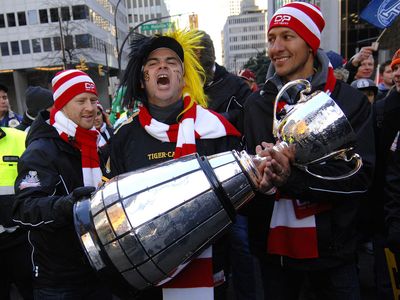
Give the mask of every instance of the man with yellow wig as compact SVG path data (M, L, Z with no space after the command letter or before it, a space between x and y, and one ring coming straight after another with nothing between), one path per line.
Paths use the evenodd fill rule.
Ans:
M130 117L117 131L111 144L111 171L113 176L196 152L206 156L238 148L240 133L222 116L205 108L207 102L203 91L204 71L197 59L196 53L200 48L199 44L202 35L197 31L178 31L161 36L148 37L137 34L131 46L130 59L122 83L126 90L124 105L133 106L132 99L141 102L139 112ZM225 274L223 270L224 260L228 255L222 251L227 244L221 239L212 248L205 251L195 263L193 262L173 280L162 287L162 297L160 289L153 289L150 294L143 295L143 299L186 299L188 294L193 299L224 299Z

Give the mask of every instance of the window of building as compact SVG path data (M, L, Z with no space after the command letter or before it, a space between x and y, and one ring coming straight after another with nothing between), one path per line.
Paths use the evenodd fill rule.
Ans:
M149 6L148 0L144 0L144 6L147 7Z
M16 22L15 15L14 13L7 13L7 19L8 27L14 27L16 26Z
M5 27L5 23L4 14L0 14L0 28L4 28Z
M161 13L157 13L157 18L161 18Z
M57 37L53 37L54 50L57 51L61 50L61 39L58 35Z
M44 52L48 52L52 51L51 40L51 38L44 38L42 39L43 45L43 50Z
M1 55L4 56L9 56L10 54L8 46L8 43L6 42L0 42Z
M20 26L24 26L27 25L26 19L26 15L24 11L20 12L17 12L18 21L18 25Z
M138 15L136 14L134 14L134 21L135 23L138 22Z
M65 49L71 49L75 48L73 46L73 36L71 35L67 35L65 36L64 37L64 45Z
M143 15L139 15L139 18L140 22L143 22Z
M59 21L59 17L58 8L50 8L50 18L51 22L57 22Z
M31 40L32 44L32 47L33 53L37 53L41 52L41 48L40 39L33 39Z
M91 48L91 35L89 34L79 34L75 36L76 46L76 48Z
M32 51L30 51L30 47L29 40L21 40L21 46L23 55L24 54L28 54Z
M71 19L70 10L68 6L66 7L61 7L61 16L63 21L69 21Z
M160 6L161 5L160 0L155 0L156 6Z
M137 8L137 0L133 0L132 5L133 8Z
M48 14L47 9L43 9L39 10L39 16L40 22L41 24L48 23Z
M133 21L132 14L128 14L128 19L129 23L132 23Z
M88 8L86 5L74 5L76 6L72 6L73 19L75 20L86 19L87 19L89 15Z
M19 55L20 53L19 42L17 41L12 41L10 42L11 46L11 49L12 55Z
M126 4L127 8L132 8L132 5L131 0L126 0Z
M38 22L37 11L35 10L28 10L28 20L30 25L34 25L38 24Z

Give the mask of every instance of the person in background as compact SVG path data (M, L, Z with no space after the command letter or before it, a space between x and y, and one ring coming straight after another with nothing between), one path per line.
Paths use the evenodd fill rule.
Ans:
M350 83L357 79L364 78L373 79L374 71L374 59L373 54L375 50L372 46L366 46L361 48L359 52L354 55L346 64L345 67L349 72L349 76L347 82Z
M100 140L98 144L99 147L103 147L104 145L109 144L110 140L113 135L113 129L111 126L108 116L105 112L103 106L98 102L97 104L95 120L94 121L94 125L96 129L100 134Z
M375 83L371 79L367 79L363 78L364 79L358 79L352 82L351 85L352 87L357 89L364 93L367 97L369 101L371 104L375 101L378 91L378 89Z
M373 171L375 156L374 145L370 142L373 138L372 113L371 106L364 94L335 78L327 56L319 47L321 35L325 22L319 7L305 2L292 2L283 6L274 13L268 28L268 54L272 62L268 74L268 78L261 91L253 93L245 104L245 137L247 149L251 154L257 153L262 156L266 156L268 163L264 173L269 179L264 186L264 194L259 193L248 205L249 233L252 247L258 255L260 259L265 299L299 299L305 284L316 299L360 299L360 292L356 258L357 234L356 226L360 204L365 200ZM333 181L315 177L295 166L292 151L284 152L276 151L272 148L276 142L273 132L274 102L278 93L286 83L299 79L309 79L313 92L319 90L329 94L345 114L352 126L355 134L356 144L354 151L362 157L363 165L357 173L346 179ZM354 165L344 161L329 160L321 164L309 166L310 172L326 176L335 176L342 175L353 169ZM296 85L282 96L279 107L297 105L299 91L305 87Z
M390 284L390 280L388 269L392 269L387 263L384 249L388 247L395 253L399 253L400 237L399 222L400 218L399 191L399 159L400 147L399 143L400 127L400 49L398 49L392 59L390 66L392 68L394 85L385 98L375 102L374 108L375 116L375 134L376 138L375 141L377 151L376 160L376 168L374 178L374 183L371 190L371 205L372 216L369 220L373 229L374 237L373 242L375 262L375 276L378 299L393 299L393 291Z
M51 91L47 89L37 86L29 86L25 92L25 98L27 109L23 116L21 123L15 128L28 132L31 125L40 111L44 109L50 111L54 104L53 95Z
M97 149L98 131L93 127L98 99L96 87L92 79L84 72L72 69L57 73L52 82L54 101L54 106L50 113L45 110L41 111L31 127L26 142L27 148L18 163L18 175L15 182L16 199L13 208L13 220L20 226L30 231L30 242L32 246L32 268L34 279L34 298L38 300L63 299L98 299L111 300L112 296L107 286L98 279L81 246L74 227L73 216L73 204L83 197L89 197L101 181L101 173Z
M204 87L204 92L207 96L208 100L208 108L213 110L221 114L226 118L242 133L243 128L243 120L242 116L244 104L251 91L247 84L240 78L237 75L229 73L224 67L219 65L215 60L215 51L213 42L210 36L203 31L199 31L202 36L200 43L201 49L196 52L206 75Z
M239 72L238 76L245 80L246 82L249 86L252 92L259 90L256 82L255 74L249 69L244 69Z
M8 89L5 85L1 84L0 85L0 126L3 127L15 127L19 125L22 120L22 117L11 110L10 105L8 98Z
M393 71L391 67L391 60L388 60L379 66L379 74L382 80L378 85L378 93L376 99L377 100L383 99L387 94L389 90L393 87L394 84L393 79Z
M28 232L18 226L12 219L12 207L15 200L14 189L14 182L17 176L17 163L19 158L25 150L25 145L26 133L13 128L4 127L0 127L0 299L10 299L10 290L11 284L15 284L21 296L26 300L33 299L32 279L31 270L31 262L30 257L31 251L28 239Z

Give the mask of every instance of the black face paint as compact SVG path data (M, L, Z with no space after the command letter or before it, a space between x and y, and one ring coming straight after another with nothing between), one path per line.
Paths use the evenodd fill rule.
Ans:
M143 75L143 79L146 81L149 81L150 78L148 70L144 71Z

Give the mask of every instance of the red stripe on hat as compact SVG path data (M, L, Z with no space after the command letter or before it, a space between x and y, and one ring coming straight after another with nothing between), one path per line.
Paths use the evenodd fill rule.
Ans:
M88 76L87 74L83 72L78 70L74 70L74 71L64 75L64 73L71 70L67 70L67 71L59 72L61 73L57 74L53 80L57 80L56 81L53 86L53 92L54 92L63 84L67 81L78 76ZM56 77L60 76L59 77L59 78Z
M268 253L287 256L293 258L303 259L310 258L317 258L318 254L317 235L315 227L303 228L294 228L282 226L278 226L270 229L268 237Z
M208 287L214 287L213 277L208 275L212 273L212 258L196 258L182 271L172 280L163 285L163 288L185 288Z
M292 2L294 3L289 3L284 7L292 7L297 9L303 12L308 15L317 26L321 33L325 26L325 22L322 16L322 14L319 14L314 10L305 4L297 2ZM309 4L319 11L320 11L319 7L315 6L316 5Z
M312 33L303 23L293 16L291 14L291 18L289 22L288 20L284 26L280 23L275 23L274 25L273 19L271 22L270 29L276 27L287 27L291 29L297 33L312 49L314 54L315 55L320 44L320 42L319 38ZM280 15L277 15L273 17L275 18Z
M97 95L97 91L96 90L91 88L89 90L86 86L87 82L80 82L73 85L67 89L55 99L54 106L58 111L62 108L73 98L78 95L85 92L92 93ZM92 83L89 84L93 85Z

